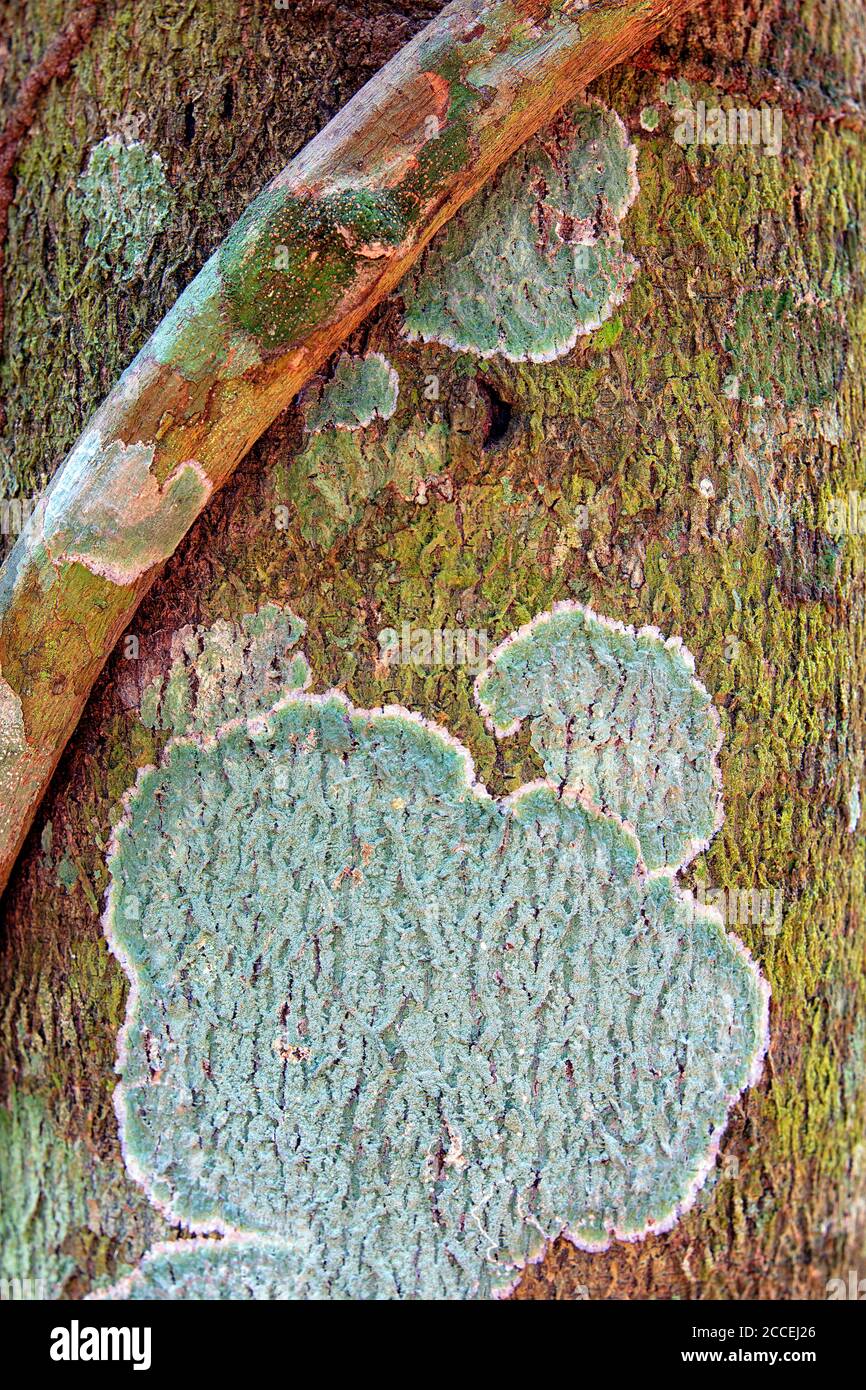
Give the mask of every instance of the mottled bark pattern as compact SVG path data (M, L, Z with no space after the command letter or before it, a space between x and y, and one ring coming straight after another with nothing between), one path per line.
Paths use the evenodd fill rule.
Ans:
M562 598L684 638L722 717L726 825L683 877L690 885L784 891L781 930L753 921L734 926L772 984L771 1045L764 1080L735 1106L716 1171L691 1212L668 1234L589 1255L560 1242L522 1280L517 1297L825 1297L826 1282L865 1262L866 1214L866 852L855 789L864 792L864 537L829 524L834 500L866 494L866 302L864 288L866 22L860 0L729 0L673 29L635 63L596 83L592 93L620 115L639 150L640 193L621 230L641 268L618 314L557 363L510 364L405 342L398 291L348 340L350 353L383 352L401 379L395 422L446 430L447 466L409 498L389 486L364 503L357 524L317 529L292 467L305 442L300 411L284 412L184 540L109 662L42 806L3 904L0 1151L38 1129L55 1248L47 1276L73 1298L122 1274L168 1229L124 1171L110 1095L127 982L106 948L99 921L107 844L135 770L159 756L160 738L139 721L140 695L168 667L171 636L181 624L237 617L272 598L306 619L306 648L318 689L339 684L361 708L397 701L441 720L471 749L481 777L498 796L539 774L527 731L497 745L474 706L468 671L377 666L378 632L407 620L421 627L488 629L492 643ZM65 84L50 88L18 160L9 229L3 390L9 419L3 488L31 492L69 448L87 417L255 192L437 6L301 3L286 11L227 0L204 6L118 4L96 30ZM118 131L161 155L176 202L133 285L93 263L75 193L91 147ZM672 136L684 91L697 103L778 108L785 119L781 157L753 148L681 147ZM68 13L63 5L33 0L0 59L6 106ZM59 1181L56 1145L69 1156Z
M620 0L587 6L583 0L459 0L449 5L261 192L103 402L54 479L38 522L25 530L0 578L0 670L23 705L24 746L9 756L0 815L0 892L40 799L104 661L156 575L194 520L254 442L311 376L413 264L426 242L514 150L582 86L641 47L695 0ZM122 207L123 185L106 176L104 219L130 223L135 258L139 219ZM67 48L79 42L81 25L74 26ZM100 217L88 203L90 223Z

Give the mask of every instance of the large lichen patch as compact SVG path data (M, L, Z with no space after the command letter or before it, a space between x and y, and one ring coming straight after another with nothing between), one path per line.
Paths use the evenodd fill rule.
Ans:
M624 250L619 225L637 195L636 154L617 115L598 106L573 106L548 130L526 143L496 178L461 211L433 243L419 271L403 287L407 336L488 357L498 354L513 361L548 361L568 353L579 337L600 326L624 298L637 264Z
M766 1038L766 987L742 946L666 874L648 876L633 830L566 783L534 782L502 802L476 782L469 754L457 741L404 708L358 710L339 694L307 695L295 681L265 714L257 703L216 728L212 682L199 732L170 739L160 766L142 771L112 849L106 931L133 984L120 1050L117 1105L127 1166L171 1221L231 1238L172 1255L156 1254L135 1275L135 1292L162 1296L181 1270L187 1294L263 1296L357 1297L468 1296L500 1291L560 1233L589 1249L667 1229L693 1200L712 1164L733 1098L758 1075ZM597 705L615 708L630 654L632 723L613 720L616 740L636 742L632 758L608 760L603 740L594 748L610 787L657 753L671 779L679 768L664 726L688 709L692 666L678 645L661 646L649 668L640 636L586 616L565 645L551 648L541 620L508 650L534 643L562 681L593 671ZM682 724L699 742L706 708ZM284 1258L275 1285L274 1240ZM661 693L679 679L678 698Z
M307 1273L308 1242L271 1240L243 1236L216 1241L202 1239L160 1243L147 1254L133 1273L108 1292L107 1296L138 1300L189 1300L210 1301L230 1298L261 1301L288 1300L314 1296Z

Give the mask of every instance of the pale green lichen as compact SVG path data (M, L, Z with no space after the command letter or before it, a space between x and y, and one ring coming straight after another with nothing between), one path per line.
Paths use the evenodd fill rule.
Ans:
M150 442L125 444L119 439L103 442L99 429L94 426L79 441L48 493L43 520L43 542L49 558L53 564L76 562L119 585L130 584L171 555L210 495L212 483L196 460L182 462L162 485L151 471L156 448Z
M5 1297L57 1298L77 1262L63 1247L68 1236L86 1220L84 1170L79 1150L60 1133L45 1103L36 1096L12 1090L5 1108L0 1108L0 1279Z
M40 836L40 841L42 853L42 860L48 870L52 870L54 862L53 855L54 837L52 820L50 818L46 820Z
M745 406L743 428L733 444L728 478L727 499L731 522L736 525L746 518L756 517L786 539L790 537L793 518L788 492L783 484L782 447L790 427L790 421L763 407Z
M399 390L399 379L396 370L381 353L373 352L361 357L343 353L338 360L332 376L327 382L314 385L304 393L303 402L306 425L311 435L326 429L355 430L368 426L375 418L389 420L396 409Z
M716 756L721 742L720 724L710 697L695 676L692 659L677 638L666 641L655 628L634 629L602 619L584 607L564 603L522 629L493 652L477 684L478 699L491 727L503 738L513 734L527 717L531 722L531 742L541 758L548 777L560 785L583 791L604 813L617 816L635 829L646 865L651 869L683 865L710 842L722 820L721 779Z
M145 727L166 729L174 733L211 733L232 719L247 718L266 711L287 691L304 689L310 676L305 656L292 650L304 631L304 622L275 604L267 604L257 613L244 615L239 625L222 620L209 627L181 627L172 641L172 665L165 685L161 680L148 687L142 699L141 716Z
M265 714L204 722L202 734L171 739L160 767L142 771L113 844L106 931L133 984L120 1050L117 1105L126 1165L167 1217L201 1233L217 1231L298 1242L300 1254L281 1276L311 1297L464 1296L501 1290L561 1232L588 1249L666 1229L693 1200L711 1167L733 1098L758 1075L766 1038L766 987L739 942L667 876L646 877L636 837L621 822L551 782L528 785L503 802L476 783L469 754L457 741L403 709L357 711L342 696L310 696L293 688ZM671 770L665 713L701 741L705 733L684 654L660 643L635 703L638 741L659 734L661 755ZM596 700L611 705L634 694L622 661L630 645L638 673L648 664L642 637L598 625L610 643L606 673L597 671ZM235 1290L236 1255L183 1252L190 1292ZM255 1262L245 1249L241 1294L261 1293ZM179 1277L160 1263L145 1287L158 1294ZM602 655L598 633L587 629L587 664ZM263 1254L264 1297L275 1287L270 1255Z
M637 265L624 249L618 226L637 195L636 154L617 115L597 107L575 106L544 134L528 141L432 244L419 271L404 283L406 335L487 357L498 354L514 361L547 361L567 354L580 336L600 326L622 302Z
M56 871L56 879L59 885L63 887L69 893L78 881L79 877L79 872L77 866L66 854L58 864Z
M21 700L3 678L0 671L0 828L8 819L7 807L12 805L18 777L16 769L17 763L27 746Z
M143 265L154 241L168 221L174 199L160 156L147 150L139 141L128 142L110 135L92 148L85 173L78 180L81 211L88 224L85 239L86 246L94 250L103 268L117 271L122 278L128 278Z
M691 104L692 99L691 88L688 82L683 78L669 78L666 82L661 84L659 88L659 100L668 106L677 108Z
M410 421L373 422L364 432L330 429L314 434L293 462L287 477L286 496L297 505L302 517L302 531L306 538L323 545L330 544L336 535L357 521L365 504L390 485L407 501L425 492L426 485L448 467L453 445L451 434L443 421L426 421L418 414Z
M859 825L862 811L860 783L858 779L852 783L849 795L849 816L848 827L849 833L855 833Z
M136 1300L192 1300L207 1301L237 1299L264 1301L284 1301L315 1297L318 1290L314 1270L309 1269L308 1243L236 1236L222 1239L199 1239L162 1243L150 1250L132 1274L108 1291L108 1297ZM97 1299L104 1295L97 1293L90 1296Z

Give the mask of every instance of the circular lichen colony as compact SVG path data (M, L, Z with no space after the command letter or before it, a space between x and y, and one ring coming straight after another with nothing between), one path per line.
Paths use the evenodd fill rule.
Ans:
M577 105L542 134L527 142L492 181L451 222L433 243L420 267L403 285L406 335L486 357L500 355L512 361L548 361L568 353L579 337L600 326L623 299L638 266L623 246L619 225L637 195L636 154L617 115L604 109Z
M532 785L501 803L475 784L465 749L405 710L359 712L338 696L314 697L296 690L266 715L232 721L213 733L172 739L160 768L145 770L129 803L110 865L109 936L135 984L122 1042L118 1106L127 1165L169 1217L199 1231L243 1232L293 1242L286 1278L299 1278L308 1297L462 1297L500 1291L562 1231L588 1248L666 1228L693 1198L711 1166L731 1101L753 1077L764 1043L764 987L753 964L714 914L699 907L667 877L646 878L635 836L616 819L551 784ZM230 1286L234 1258L229 1247L217 1259Z

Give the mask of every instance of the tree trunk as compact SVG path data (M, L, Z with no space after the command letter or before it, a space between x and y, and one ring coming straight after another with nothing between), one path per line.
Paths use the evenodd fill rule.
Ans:
M479 779L500 798L545 772L528 729L497 739L474 698L469 664L385 661L388 630L486 633L491 647L564 600L683 641L720 717L724 824L677 878L720 909L772 988L769 1047L759 1080L734 1101L712 1172L670 1230L593 1252L559 1238L517 1283L515 1297L819 1298L866 1255L866 1028L863 687L866 374L864 87L866 21L859 0L730 0L677 26L631 64L594 83L588 98L623 122L573 113L512 163L513 179L434 243L427 260L354 334L339 365L276 422L183 541L111 657L56 774L3 900L0 1156L0 1278L43 1280L50 1294L80 1297L129 1273L153 1244L178 1235L125 1165L112 1099L129 983L101 925L112 837L139 769L160 761L171 727L159 698L186 624L208 629L278 603L303 619L312 690L341 689L359 710L399 704L446 728L472 754ZM259 6L232 0L202 6L162 1L106 7L66 76L49 84L18 154L6 250L1 497L36 497L93 410L254 194L440 6L416 0ZM588 246L601 283L585 292L587 259L571 261L565 320L550 327L503 316L493 347L473 318L442 329L441 310L458 257L512 243L518 182L528 200L527 240L557 236L564 255ZM10 14L0 76L5 109L73 7L37 0ZM604 183L586 228L552 196L549 172L588 146L608 172L635 148L637 187ZM366 399L356 376L341 396L340 378L376 353L390 369ZM513 263L504 259L503 284L481 287L513 303ZM123 188L124 219L105 189Z

